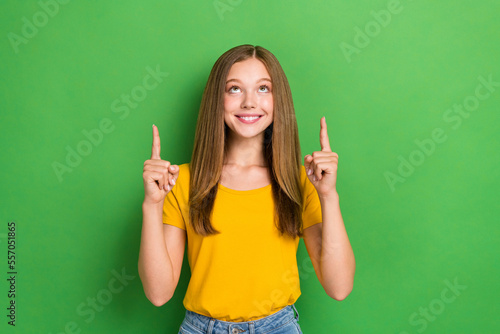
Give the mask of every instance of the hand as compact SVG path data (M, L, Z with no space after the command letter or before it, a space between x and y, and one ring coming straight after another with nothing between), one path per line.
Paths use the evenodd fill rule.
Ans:
M304 157L304 165L309 179L316 189L320 197L325 197L337 193L336 188L336 184L338 161L338 154L331 151L327 130L326 120L323 116L320 121L321 126L320 133L320 139L321 151L316 151L309 155L309 154Z
M151 158L144 162L143 177L145 193L145 200L143 201L153 204L163 203L165 197L173 187L179 175L179 167L176 165L171 165L169 161L161 160L160 155L160 138L158 128L153 124L153 140Z

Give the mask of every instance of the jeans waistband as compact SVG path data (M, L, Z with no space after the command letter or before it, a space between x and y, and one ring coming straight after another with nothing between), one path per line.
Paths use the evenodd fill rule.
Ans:
M292 304L285 307L277 312L260 319L246 322L232 322L224 321L209 317L187 310L185 320L197 328L207 333L217 333L222 332L239 334L244 332L246 334L253 333L256 331L263 332L261 331L271 330L280 326L288 322L294 318L299 322L299 314L294 304Z

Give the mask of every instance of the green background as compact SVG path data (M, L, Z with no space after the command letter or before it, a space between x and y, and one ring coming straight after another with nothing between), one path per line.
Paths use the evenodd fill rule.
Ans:
M142 168L151 151L151 124L158 124L162 142L162 158L179 165L190 160L199 105L209 72L217 58L231 47L246 43L264 46L277 56L291 84L303 156L319 149L320 117L326 116L332 150L339 154L338 185L342 214L356 258L356 274L353 292L341 303L328 297L310 269L307 252L301 239L298 255L302 294L296 303L303 333L491 333L498 329L498 304L499 183L500 29L500 2L402 1L397 6L386 1L231 1L69 1L47 15L37 1L4 1L0 3L1 68L0 105L1 198L0 227L2 333L176 333L185 313L182 303L189 279L189 266L185 257L179 285L173 299L159 309L146 300L137 271L143 200ZM16 328L7 325L7 222L16 222ZM122 94L140 93L143 78L156 67L170 74L132 108L119 101ZM66 164L68 149L78 149L93 149L58 179L53 163ZM113 128L89 148L83 131L95 130L107 118ZM478 92L488 97L474 100L480 77L498 83L489 90L483 85ZM444 140L429 145L434 129L442 129ZM133 277L121 284L114 281L113 270ZM380 24L374 19L389 8L397 11ZM448 109L465 104L472 110L463 116ZM403 160L415 162L410 172L398 171ZM462 287L454 294L446 285L455 281ZM423 154L416 141L428 142L428 154ZM87 304L98 297L104 302L93 309ZM386 176L390 173L401 178L391 186ZM348 44L358 51L348 55L341 49ZM117 102L130 113L115 112ZM369 30L364 41L358 30ZM36 33L26 26L37 22ZM110 281L118 292L109 293Z

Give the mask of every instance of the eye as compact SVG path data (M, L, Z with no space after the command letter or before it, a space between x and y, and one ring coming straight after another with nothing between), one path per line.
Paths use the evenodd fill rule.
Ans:
M264 89L266 90L263 92L269 92L270 90L268 86L266 85L261 85L259 89L265 88Z
M239 87L235 86L231 86L228 91L231 92L236 92L232 90L234 89L232 88L239 89Z

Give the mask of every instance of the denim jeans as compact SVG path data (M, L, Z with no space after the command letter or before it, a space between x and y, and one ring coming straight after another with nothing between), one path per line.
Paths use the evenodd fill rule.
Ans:
M247 334L303 334L298 323L299 318L299 314L293 303L275 313L260 319L254 321L242 322L229 322L215 319L187 310L183 321L179 330L179 334L238 334L242 333Z

